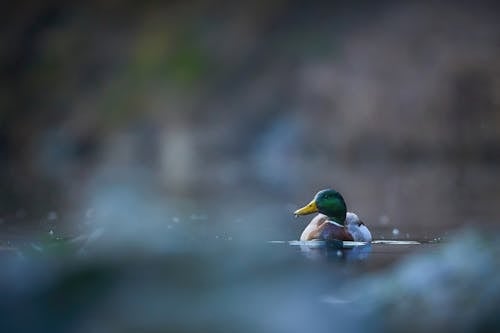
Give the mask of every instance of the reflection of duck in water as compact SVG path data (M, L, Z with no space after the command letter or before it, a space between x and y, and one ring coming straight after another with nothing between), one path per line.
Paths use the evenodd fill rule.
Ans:
M318 213L304 230L300 238L301 241L307 241L315 239L368 242L372 241L371 233L357 215L347 211L345 202L341 194L334 190L330 189L325 189L317 193L312 201L307 205L295 211L294 215L305 215L313 213Z
M311 244L316 241L302 241L299 243L301 252L306 258L313 260L331 260L336 261L340 260L355 261L364 260L368 258L372 250L371 243L362 243L365 244L346 248L339 244L327 244L319 245Z

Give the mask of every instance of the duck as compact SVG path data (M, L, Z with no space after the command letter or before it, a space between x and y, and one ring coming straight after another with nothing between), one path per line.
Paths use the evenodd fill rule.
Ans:
M308 204L293 213L296 217L309 214L318 213L309 223L300 236L300 241L308 241L318 239L328 241L332 240L343 241L368 242L372 242L372 237L371 233L367 227L355 213L347 212L347 207L343 196L337 191L333 189L325 189L317 192L312 201Z

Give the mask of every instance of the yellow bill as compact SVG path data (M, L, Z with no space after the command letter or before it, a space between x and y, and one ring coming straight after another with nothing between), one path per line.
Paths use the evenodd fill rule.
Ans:
M292 214L297 215L305 215L313 213L318 212L317 206L315 201L313 200L307 205L297 210Z

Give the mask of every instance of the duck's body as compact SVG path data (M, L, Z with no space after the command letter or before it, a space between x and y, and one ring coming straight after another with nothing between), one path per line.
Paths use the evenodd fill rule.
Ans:
M304 230L300 238L303 242L315 239L368 242L372 241L371 233L355 213L348 212L343 198L338 192L328 189L317 193L313 201L304 207L294 212L295 215L304 215L318 212L319 214L315 216Z
M358 216L354 213L348 212L346 215L345 225L341 225L331 220L324 214L319 214L315 216L301 234L300 241L307 241L315 239L328 240L356 241L359 242L370 242L372 238L370 231L363 222L359 220Z

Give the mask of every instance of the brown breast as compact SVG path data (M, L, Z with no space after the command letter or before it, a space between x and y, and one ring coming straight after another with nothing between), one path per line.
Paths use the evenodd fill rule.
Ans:
M324 228L321 233L320 238L324 240L336 240L349 241L353 241L353 240L352 236L348 233L345 227L338 226L331 223L327 223L327 224Z

